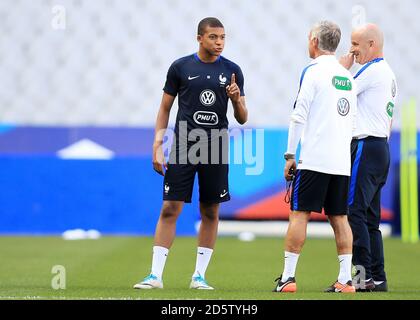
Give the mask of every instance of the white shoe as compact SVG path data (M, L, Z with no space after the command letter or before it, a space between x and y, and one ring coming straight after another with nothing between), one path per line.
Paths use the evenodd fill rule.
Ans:
M142 281L138 283L133 286L134 289L163 289L163 284L162 280L159 280L155 275L151 274L149 276L145 277Z
M203 277L199 276L195 276L197 277L193 277L192 280L190 284L190 288L192 289L207 290L214 290L214 288L208 285L206 281Z

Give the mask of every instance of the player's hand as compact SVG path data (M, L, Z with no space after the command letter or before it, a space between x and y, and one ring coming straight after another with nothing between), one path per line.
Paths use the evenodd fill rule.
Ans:
M235 74L232 74L231 79L231 84L227 86L226 87L226 91L229 98L234 102L238 102L240 98L240 90L237 84L236 83L236 78Z
M167 163L166 163L162 148L162 144L160 143L155 143L153 146L153 169L158 173L163 176L164 176L165 172L164 174L163 167L166 171L167 169Z
M339 59L339 63L345 68L349 70L353 65L354 63L354 58L355 58L353 53L349 53L345 55L344 55Z
M286 180L287 181L291 181L293 178L294 174L296 174L296 161L293 159L289 159L291 160L287 160L286 163L284 170L284 176Z

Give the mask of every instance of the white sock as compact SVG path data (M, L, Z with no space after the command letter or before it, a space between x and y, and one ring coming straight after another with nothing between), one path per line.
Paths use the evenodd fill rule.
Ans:
M193 277L200 276L204 278L205 278L205 273L211 258L213 251L213 249L202 247L198 247L197 250L197 254L195 271L193 275Z
M352 254L344 254L338 256L339 261L340 265L340 270L338 278L338 282L342 284L346 284L349 280L352 280L351 272L352 264Z
M169 250L167 248L159 246L154 246L153 249L152 265L151 274L155 275L159 280L162 280L162 276L163 270L165 266L166 261Z
M283 282L287 281L287 279L291 277L295 277L295 273L298 260L299 256L299 254L294 253L286 251L285 250L285 254L284 261L285 261L284 268L281 281Z

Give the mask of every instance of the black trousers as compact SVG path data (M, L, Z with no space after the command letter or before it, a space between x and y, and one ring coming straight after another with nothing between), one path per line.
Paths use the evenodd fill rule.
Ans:
M386 281L386 274L384 268L384 255L382 235L379 229L381 217L381 190L385 183L389 172L390 161L389 146L386 138L368 137L367 138L358 140L353 140L351 145L352 163L352 172L349 191L349 221L353 234L353 265L358 266L363 266L365 270L366 279L372 278L376 281Z

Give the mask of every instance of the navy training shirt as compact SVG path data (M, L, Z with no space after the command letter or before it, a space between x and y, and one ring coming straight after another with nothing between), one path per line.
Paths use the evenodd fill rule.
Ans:
M236 77L236 81L241 93L241 97L245 95L243 90L244 80L242 72L239 66L227 59L221 56L213 63L205 63L201 61L196 53L176 60L170 67L167 74L167 79L163 89L165 93L174 96L178 96L178 103L179 107L176 120L175 135L179 136L179 125L181 121L185 121L187 126L187 133L194 129L204 129L210 138L211 129L228 129L227 108L229 99L226 92L226 86L230 85L233 72Z

